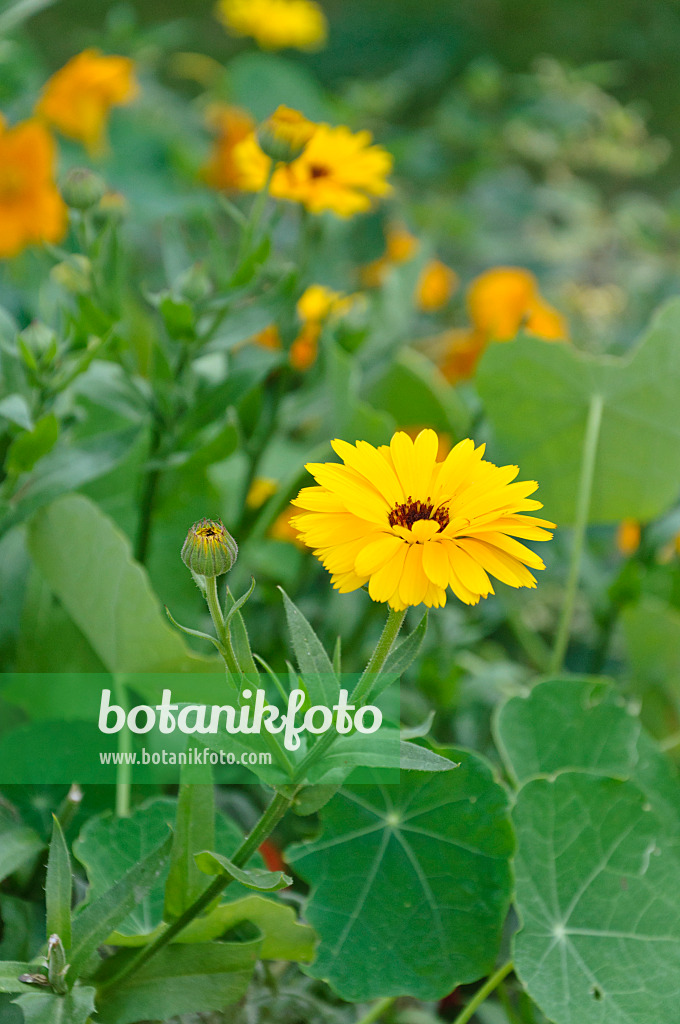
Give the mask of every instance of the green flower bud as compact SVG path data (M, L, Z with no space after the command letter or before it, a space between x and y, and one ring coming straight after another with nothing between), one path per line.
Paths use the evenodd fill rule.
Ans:
M50 276L67 291L73 294L87 294L91 289L91 273L92 269L90 259L78 253L70 255L69 259L55 265L50 272Z
M299 112L281 105L268 119L261 124L257 132L257 140L263 152L275 162L290 163L299 157L314 133L316 126Z
M217 577L229 571L235 562L238 554L238 547L235 540L228 532L220 520L202 519L191 527L183 546L181 556L186 566L197 576L208 577Z
M65 979L69 966L66 961L66 954L61 940L58 934L53 934L48 938L47 956L48 980L55 992L63 995L67 990L67 985Z
M69 207L82 211L87 210L96 205L101 201L106 192L106 183L101 176L86 168L73 168L67 175L63 183L62 190L63 199Z

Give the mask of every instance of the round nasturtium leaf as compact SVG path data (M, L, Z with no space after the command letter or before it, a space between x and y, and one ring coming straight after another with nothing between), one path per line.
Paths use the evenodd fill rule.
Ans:
M680 858L666 843L666 831L645 795L634 784L581 772L565 772L551 779L534 779L519 790L513 816L517 833L516 900L522 927L514 939L514 964L517 975L541 1010L556 1024L677 1024L680 983Z
M442 997L459 984L475 981L493 968L510 899L512 880L509 862L514 844L506 792L494 779L490 767L479 757L465 750L451 750L450 755L461 766L446 773L403 773L400 787L358 785L341 791L322 811L323 832L317 840L287 850L287 861L312 886L305 916L321 937L316 959L309 972L325 980L346 1000L361 1001L388 995L408 995L427 1000Z
M582 353L573 346L523 337L513 342L489 345L478 370L477 383L502 456L520 465L523 479L534 478L540 483L539 498L544 504L546 517L564 526L574 521L586 426L592 397L599 396L603 404L589 518L591 523L616 523L629 516L647 522L668 508L676 500L680 473L680 300L672 300L657 314L642 341L631 355L621 359Z

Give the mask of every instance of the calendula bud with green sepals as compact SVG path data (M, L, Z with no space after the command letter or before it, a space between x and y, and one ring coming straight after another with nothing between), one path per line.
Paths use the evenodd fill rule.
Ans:
M282 104L260 126L257 132L257 140L263 152L276 162L290 163L299 157L314 133L316 125L299 112Z
M202 519L193 525L188 533L182 549L181 555L184 562L194 575L210 578L219 576L229 571L235 563L238 553L238 546L220 520Z
M106 192L107 188L105 181L100 175L86 168L77 167L68 172L62 187L62 197L69 207L83 211L87 210L100 203Z

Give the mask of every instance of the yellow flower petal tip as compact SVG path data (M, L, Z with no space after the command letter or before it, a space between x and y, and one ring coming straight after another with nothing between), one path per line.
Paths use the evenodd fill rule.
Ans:
M362 440L353 445L337 438L331 444L343 463L311 463L306 466L317 485L304 488L293 502L298 511L291 521L301 541L312 550L332 576L332 585L344 593L367 585L371 598L399 610L412 605L444 606L449 588L463 602L471 605L494 593L490 576L513 587L536 587L531 571L545 568L541 559L521 542L551 540L553 523L524 514L541 506L527 497L537 488L535 482L516 482L517 466L498 467L483 459L484 447L468 439L459 442L444 459L439 458L440 441L435 431L425 428L413 439L405 432L397 431L389 444L377 448Z
M35 112L64 135L82 143L91 154L97 155L106 148L106 130L111 107L128 104L138 96L139 89L135 78L133 61L123 56L107 56L95 49L87 49L74 57L47 81Z
M328 23L321 7L311 0L220 0L216 8L216 16L233 35L251 37L264 50L276 50L286 48L295 48L303 50L316 50L322 48L326 42L328 34Z

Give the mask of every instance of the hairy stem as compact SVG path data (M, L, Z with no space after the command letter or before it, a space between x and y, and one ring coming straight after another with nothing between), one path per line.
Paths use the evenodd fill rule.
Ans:
M573 531L572 548L569 571L562 609L549 669L552 674L560 670L567 650L580 574L581 562L589 516L597 452L604 400L602 395L595 394L591 397L583 445L580 477L577 495L576 514Z
M500 984L513 969L513 965L512 961L508 961L493 974L489 977L485 983L477 992L473 998L455 1019L453 1024L466 1024L486 999Z

